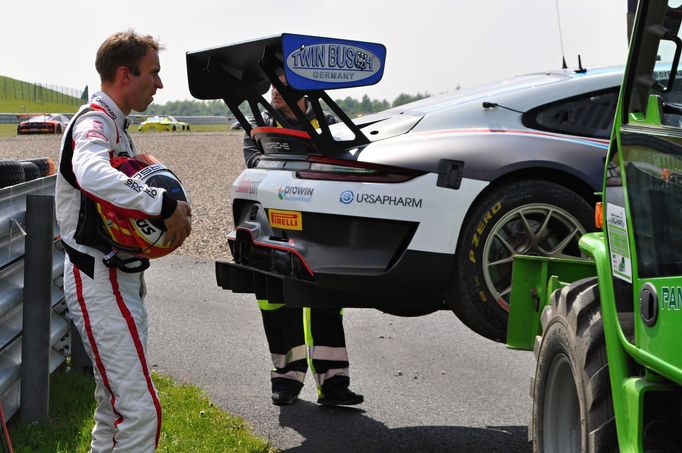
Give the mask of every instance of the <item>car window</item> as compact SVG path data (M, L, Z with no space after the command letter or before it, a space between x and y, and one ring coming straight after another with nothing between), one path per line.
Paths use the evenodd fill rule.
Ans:
M563 100L535 108L524 115L524 123L529 127L559 133L606 139L610 138L611 131L618 98L618 88L588 94Z

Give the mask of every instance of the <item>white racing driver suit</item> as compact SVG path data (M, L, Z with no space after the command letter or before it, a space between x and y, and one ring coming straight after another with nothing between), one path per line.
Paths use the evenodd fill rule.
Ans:
M146 309L143 302L145 293L143 273L122 269L103 261L108 248L95 240L81 237L81 232L92 229L92 219L85 215L87 201L111 205L133 218L170 217L177 204L163 189L149 187L137 180L131 179L111 166L110 159L114 157L131 157L138 153L126 131L127 119L110 97L99 91L75 115L64 134L56 187L56 211L61 237L67 253L64 268L64 292L71 316L83 340L84 346L92 361L96 383L95 398L97 403L91 447L93 452L151 452L157 447L161 425L161 408L145 356L148 327Z

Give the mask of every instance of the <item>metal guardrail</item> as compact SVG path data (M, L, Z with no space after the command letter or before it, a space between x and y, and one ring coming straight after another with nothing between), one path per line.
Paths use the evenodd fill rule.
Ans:
M0 189L0 399L7 418L11 417L19 409L20 401L21 353L24 274L24 261L26 217L26 195L45 195L54 196L56 176L48 176L13 186ZM53 372L69 354L71 346L68 322L65 315L67 308L64 300L63 287L63 272L64 252L56 240L52 253L52 282L51 293L49 372ZM54 237L58 237L58 227L54 223Z

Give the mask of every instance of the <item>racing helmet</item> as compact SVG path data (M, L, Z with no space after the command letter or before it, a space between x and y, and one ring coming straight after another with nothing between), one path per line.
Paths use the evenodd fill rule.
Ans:
M95 203L100 219L101 232L105 241L109 243L115 251L124 251L139 258L153 259L162 257L174 251L178 246L170 243L166 237L166 228L162 218L134 218L116 207L109 204ZM110 160L112 166L126 175L130 178L130 184L143 183L149 187L141 190L148 190L151 196L160 196L160 192L154 189L161 188L166 190L168 195L179 201L188 201L187 195L180 181L169 169L150 154L141 154L131 158L123 157L115 157Z

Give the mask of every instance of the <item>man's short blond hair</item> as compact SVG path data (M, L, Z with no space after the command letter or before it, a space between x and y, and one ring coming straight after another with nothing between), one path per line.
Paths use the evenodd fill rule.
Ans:
M129 31L116 33L105 40L98 49L95 64L96 69L100 76L101 82L110 82L114 80L116 72L119 67L124 66L130 69L135 76L140 74L139 64L142 59L150 49L157 52L164 49L156 39L149 35L140 35L131 30L127 30Z

